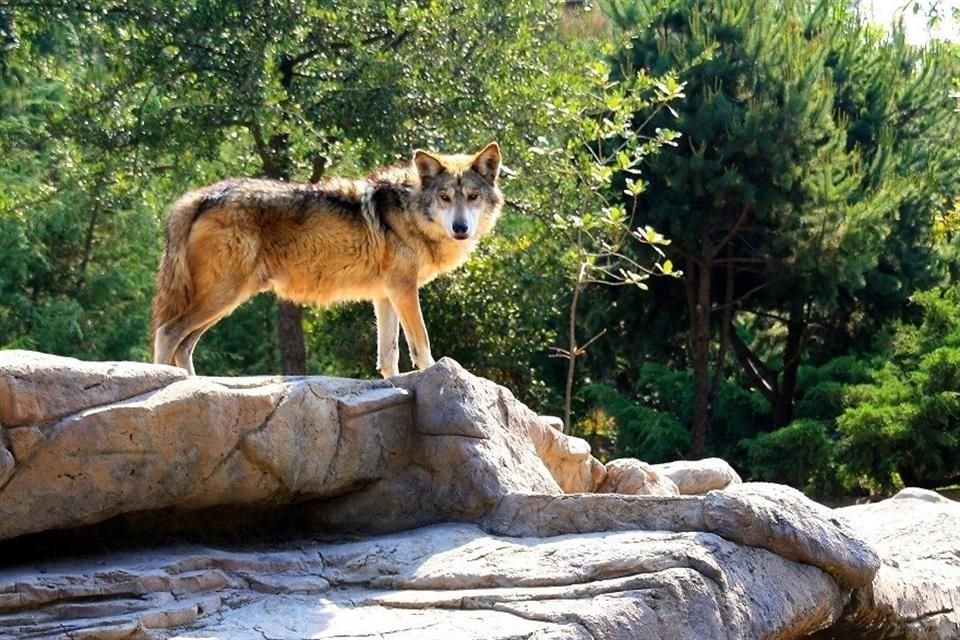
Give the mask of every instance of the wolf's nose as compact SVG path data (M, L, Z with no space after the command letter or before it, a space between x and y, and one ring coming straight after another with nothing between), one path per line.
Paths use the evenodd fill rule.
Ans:
M468 226L465 221L454 221L452 224L452 229L456 237L460 238L466 236L468 230Z

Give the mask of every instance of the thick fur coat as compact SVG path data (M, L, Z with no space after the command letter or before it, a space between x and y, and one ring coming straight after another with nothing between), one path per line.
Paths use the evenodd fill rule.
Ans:
M165 250L158 270L152 317L154 362L180 366L193 373L192 352L204 332L257 292L272 290L285 300L323 305L346 300L373 300L378 329L378 368L385 377L398 375L398 332L402 324L414 364L420 369L434 364L419 302L418 287L464 263L480 239L494 227L504 199L498 185L501 152L495 142L473 155L441 155L418 150L409 163L383 168L362 179L329 178L314 185L255 179L229 180L188 192L171 207L167 223Z

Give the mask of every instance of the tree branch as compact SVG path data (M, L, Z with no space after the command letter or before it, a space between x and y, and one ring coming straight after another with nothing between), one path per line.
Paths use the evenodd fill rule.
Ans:
M724 310L728 308L732 308L740 305L743 301L747 299L755 293L771 285L773 283L768 281L754 287L743 294L727 303L715 307L716 310Z
M605 327L604 329L590 339L583 345L577 348L575 352L575 356L578 357L584 354L589 346L602 336L608 331Z
M267 142L264 138L259 122L255 121L245 123L253 138L258 155L260 156L264 171L268 175L274 175L275 166L270 148Z
M756 388L760 391L772 406L775 404L778 394L778 388L777 373L758 358L743 341L737 333L734 327L730 327L730 343L739 362Z
M708 260L713 260L726 245L739 233L740 229L746 221L749 215L753 210L753 205L750 203L744 203L742 210L737 220L724 237L718 243L708 250L705 251Z

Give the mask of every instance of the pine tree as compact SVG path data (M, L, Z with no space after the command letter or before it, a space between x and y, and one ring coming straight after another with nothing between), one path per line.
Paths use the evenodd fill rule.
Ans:
M876 309L862 300L889 276L905 289L912 273L929 272L929 252L910 267L903 257L930 226L933 177L917 167L941 152L928 147L931 123L943 123L946 88L933 92L926 58L909 52L901 42L895 52L885 52L879 36L864 27L841 4L829 1L649 0L638 5L613 5L612 14L622 23L637 27L629 47L620 53L619 64L624 70L681 68L688 98L676 107L680 117L668 124L683 134L677 150L652 159L644 174L650 184L638 206L641 224L651 224L670 238L685 272L687 360L695 379L691 454L703 455L709 430L712 396L731 354L740 363L745 377L770 402L775 426L791 421L798 366L819 322L841 309Z

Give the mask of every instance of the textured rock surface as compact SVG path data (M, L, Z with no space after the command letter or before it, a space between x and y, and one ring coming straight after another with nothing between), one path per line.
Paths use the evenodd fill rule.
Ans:
M543 426L539 417L513 398L507 390L472 376L448 359L427 371L389 381L360 381L318 377L286 379L262 378L243 379L185 378L177 368L103 363L99 364L14 351L0 352L0 406L3 410L1 443L9 443L9 455L0 454L0 540L36 531L95 523L119 514L174 507L187 510L217 505L279 505L311 499L327 501L315 508L317 523L349 530L388 531L443 520L478 520L494 507L501 496L512 491L562 493L527 433L537 429L541 440L567 437ZM572 448L540 444L542 454Z
M750 483L737 486L735 492L715 491L703 496L656 497L608 494L555 496L535 494L511 494L503 498L497 508L483 523L489 531L516 536L551 535L601 530L608 531L627 530L712 532L732 541L767 549L787 558L819 567L834 577L841 586L853 588L869 584L881 563L877 553L832 510L812 502L796 490L780 485Z
M700 495L712 490L723 489L730 485L742 483L739 475L727 462L719 458L707 458L700 460L690 461L684 460L651 465L656 472L672 481L677 487L680 494L687 495Z
M816 636L820 640L843 640L847 638L914 640L954 640L960 637L960 503L947 499L934 492L912 488L903 490L893 498L878 503L849 507L837 510L881 555L883 562L871 584L855 591L842 621L835 628Z
M763 546L785 557L817 565L832 575L845 587L854 588L869 583L879 567L880 560L877 554L843 518L832 510L807 499L798 491L787 486L762 483L732 485L727 490L708 493L705 501L704 516L708 529L749 545Z
M597 488L598 492L634 495L646 495L671 496L680 494L676 484L670 479L656 471L652 465L635 459L618 459L607 463L605 469L606 473L604 479Z
M714 460L651 466L632 459L604 466L591 456L586 442L560 433L553 420L533 413L503 388L469 374L452 361L386 382L327 378L185 378L179 369L127 363L89 363L26 352L0 352L0 542L0 633L1 638L247 638L358 637L439 638L804 638L959 638L956 615L960 586L957 506L918 490L881 504L830 511L783 486L741 482L728 464ZM141 552L102 553L83 560L19 562L12 537L103 522L95 534L136 530L114 516L157 515L148 526L173 524L188 513L205 528L262 514L267 533L292 520L304 532L388 532L440 522L457 522L347 544L309 540L218 549L164 546Z
M53 637L88 638L167 637L241 639L364 638L447 639L546 638L563 639L630 638L692 640L735 638L798 638L833 621L841 612L842 595L834 581L819 569L787 560L763 550L739 546L712 534L644 532L575 535L543 539L493 537L472 525L445 524L359 542L336 544L300 543L241 552L188 547L103 555L94 560L41 563L0 571L0 638Z
M862 545L796 492L778 503L762 494L754 505L748 489L743 498L708 495L685 507L697 514L697 523L667 523L650 504L608 499L600 494L519 509L517 495L529 505L567 491L676 494L673 484L641 461L620 459L605 468L590 455L585 441L566 436L515 399L508 390L466 372L448 359L427 370L386 381L363 381L328 378L185 378L176 368L129 364L91 363L24 352L0 352L0 404L3 408L3 442L9 443L14 464L0 468L6 479L0 490L0 540L38 531L100 522L118 514L174 508L180 511L227 505L280 505L298 503L312 525L328 530L383 532L444 521L487 523L493 531L517 536L634 528L718 532L732 540L779 551L775 537L784 538L783 549L804 549L794 557L866 583L876 562L859 551ZM704 528L701 510L725 499L713 528ZM834 555L812 552L823 535L835 542ZM774 533L753 521L790 523ZM792 513L804 513L810 534L797 525ZM610 511L609 523L601 514L612 505L630 505Z
M562 435L562 419L542 415L539 422L531 425L529 434L537 453L561 488L565 493L592 492L603 482L606 475L606 467L592 456L589 444L583 439Z
M108 363L87 362L34 352L7 351L0 353L0 425L15 425L46 422L95 406L124 400L186 378L185 372L178 368L128 362Z

